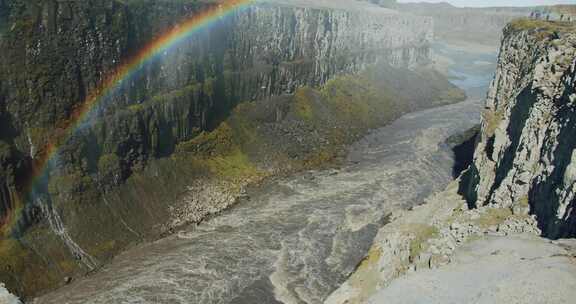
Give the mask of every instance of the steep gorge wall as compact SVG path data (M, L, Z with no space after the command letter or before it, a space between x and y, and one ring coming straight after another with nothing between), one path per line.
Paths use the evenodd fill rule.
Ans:
M496 48L500 40L502 29L511 21L516 18L529 16L533 8L458 8L446 3L433 4L427 3L407 3L396 5L398 10L421 16L428 16L433 18L435 35L440 40L446 41L450 43L460 43L481 44L490 46Z
M30 295L58 284L63 278L94 270L100 263L132 242L168 232L174 225L198 221L229 206L245 184L266 174L268 170L282 170L321 163L334 147L352 139L362 131L398 116L404 111L433 105L451 85L440 80L438 85L430 84L440 76L428 73L426 81L405 68L423 66L429 61L430 19L376 9L362 12L340 9L261 4L232 13L155 58L99 103L83 126L59 149L58 160L49 171L41 193L30 194L26 188L30 180L34 161L54 136L62 132L58 126L114 69L160 33L212 5L214 1L10 1L0 0L0 140L0 280L20 294ZM340 74L355 73L376 64L382 64L399 78L420 82L419 90L409 92L393 80L374 84L378 89L368 90L364 78L332 80ZM322 91L299 88L325 86ZM357 99L350 97L363 90Z
M540 22L525 19L514 22L506 28L499 57L497 73L491 87L483 115L481 139L476 148L473 166L464 174L461 190L470 204L479 206L493 204L512 208L516 214L528 211L536 216L539 226L545 235L552 238L576 236L575 160L576 110L576 37L573 24Z

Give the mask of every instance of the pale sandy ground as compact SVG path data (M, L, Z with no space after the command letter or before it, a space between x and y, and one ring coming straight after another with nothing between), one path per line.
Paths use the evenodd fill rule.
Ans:
M504 303L508 304L515 303L576 303L576 260L573 252L542 238L528 235L518 235L505 237L487 237L467 244L456 251L455 259L450 265L437 269L414 272L392 282L390 286L380 291L367 302L369 303L406 304L425 303L429 304L468 303Z

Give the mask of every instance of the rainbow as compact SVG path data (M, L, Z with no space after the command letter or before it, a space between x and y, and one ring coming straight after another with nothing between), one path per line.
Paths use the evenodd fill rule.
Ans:
M44 187L49 174L50 164L57 155L60 147L67 142L77 129L88 120L90 113L125 80L129 78L146 64L158 55L163 53L192 35L228 15L255 2L255 0L221 0L183 21L160 35L140 50L137 54L118 66L111 74L104 78L96 88L90 92L83 102L79 103L77 107L73 109L71 114L67 120L59 123L56 127L56 136L43 147L36 157L31 174L30 182L24 191L28 197L37 194Z

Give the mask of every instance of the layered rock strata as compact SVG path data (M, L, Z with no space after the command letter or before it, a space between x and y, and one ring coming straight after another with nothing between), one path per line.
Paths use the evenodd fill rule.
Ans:
M576 131L574 102L576 98L576 37L573 24L565 23L549 23L525 19L515 22L506 28L499 59L497 72L489 93L483 116L481 136L475 152L474 163L465 175L461 190L471 206L496 205L512 208L518 212L528 211L536 216L540 228L546 236L553 238L576 236L575 194L574 155L575 144L573 139Z

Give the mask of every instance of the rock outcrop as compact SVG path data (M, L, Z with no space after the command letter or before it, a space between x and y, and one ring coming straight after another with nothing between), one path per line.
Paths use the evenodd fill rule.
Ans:
M390 285L410 274L444 267L453 264L456 254L464 245L476 240L484 240L488 238L507 238L517 235L526 235L535 239L540 232L533 217L513 214L511 209L498 206L486 206L475 209L469 209L462 197L457 192L460 181L453 181L445 191L436 193L426 199L425 204L415 207L411 210L396 210L391 214L390 223L380 229L369 254L345 283L328 298L326 304L349 304L371 303L383 301L377 295L385 291ZM423 298L437 296L432 292L422 294ZM439 296L448 296L447 292L440 292ZM430 300L426 299L410 303L427 302ZM482 288L470 288L476 292ZM546 243L545 239L540 241L542 243Z
M576 37L574 24L523 19L512 23L505 30L496 75L491 86L483 116L480 140L476 148L473 164L463 176L461 190L471 207L494 205L512 208L516 214L528 212L535 215L544 235L551 238L570 237L576 236L576 204L575 191L576 173L575 143L576 129Z

